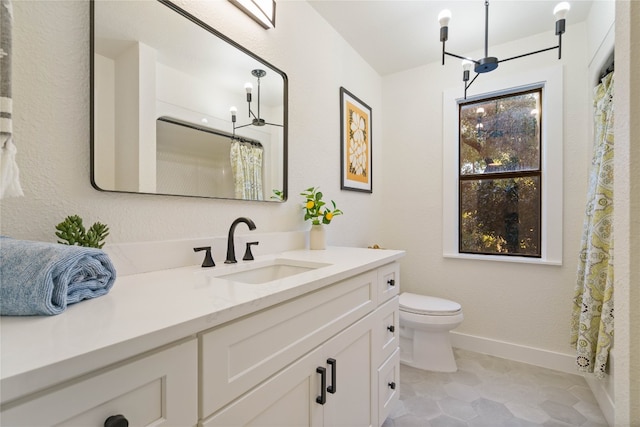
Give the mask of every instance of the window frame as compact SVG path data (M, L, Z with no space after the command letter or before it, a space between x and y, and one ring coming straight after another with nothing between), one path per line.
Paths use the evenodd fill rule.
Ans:
M563 65L549 67L508 74L503 71L481 76L474 84L473 89L477 96L468 96L466 100L462 98L462 91L459 86L443 91L443 113L442 148L443 158L442 181L442 196L443 218L442 236L443 258L466 259L534 264L563 265L563 140ZM541 120L545 122L541 137L541 161L544 172L540 186L543 190L541 200L541 257L492 255L480 255L459 252L458 214L459 210L459 149L458 106L460 102L471 101L529 89L541 86L543 95Z
M463 250L462 245L462 205L458 203L457 217L458 221L458 253L485 256L514 256L532 258L542 258L543 237L541 230L543 222L542 211L542 203L544 191L543 185L543 148L542 137L544 130L544 108L542 108L544 101L543 84L537 84L525 89L515 88L511 90L507 89L499 95L487 96L478 95L471 99L462 100L457 103L458 109L458 170L458 200L462 200L463 182L469 182L485 180L497 180L515 178L538 177L539 197L537 205L539 221L536 231L539 247L536 254L509 253L503 253ZM538 154L537 168L517 171L503 172L484 172L480 174L462 174L462 139L459 131L462 124L462 110L463 106L480 102L489 102L520 95L532 94L530 93L539 93L540 102L539 123L540 128Z

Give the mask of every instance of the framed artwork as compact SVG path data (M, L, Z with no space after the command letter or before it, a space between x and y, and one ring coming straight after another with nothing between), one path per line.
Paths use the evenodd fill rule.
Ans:
M340 90L341 156L341 189L372 193L372 139L371 124L372 112L371 108L342 86Z

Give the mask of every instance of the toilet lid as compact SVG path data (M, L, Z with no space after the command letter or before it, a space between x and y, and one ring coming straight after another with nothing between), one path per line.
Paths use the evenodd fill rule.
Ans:
M429 296L407 293L402 293L399 298L400 309L406 312L429 315L453 315L459 313L461 310L461 305L455 302L445 299Z

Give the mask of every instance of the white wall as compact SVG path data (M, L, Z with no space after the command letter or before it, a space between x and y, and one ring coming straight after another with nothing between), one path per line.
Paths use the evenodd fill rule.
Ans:
M100 221L110 225L111 232L108 241L112 243L226 235L229 225L237 216L250 216L261 232L299 230L311 227L303 221L301 190L317 185L346 212L330 225L328 240L330 244L361 246L380 241L379 225L383 174L381 163L381 78L317 14L305 1L278 2L277 29L266 31L226 0L179 2L193 14L286 73L289 79L289 201L283 204L108 193L98 192L91 187L89 173L89 2L69 1L14 1L14 134L25 197L1 201L2 235L55 242L54 227L68 215L79 214L88 222ZM374 191L372 195L340 190L339 86L344 86L373 107Z
M466 318L456 332L486 341L500 348L515 347L514 353L504 355L516 358L531 349L541 351L562 369L570 369L569 325L586 193L589 142L586 125L590 111L587 87L586 25L569 25L563 40L563 59L558 61L556 51L504 63L495 72L478 77L478 81L499 80L533 69L562 65L564 69L564 141L554 141L564 147L564 180L555 184L564 186L563 266L519 264L443 258L442 228L443 224L442 204L444 191L457 192L457 188L443 189L442 143L443 139L443 91L459 87L461 97L463 91L461 61L449 59L444 67L437 57L434 63L386 77L383 81L384 135L385 178L384 187L385 205L401 207L385 218L385 240L390 246L407 249L407 255L402 261L402 290L448 298L460 302ZM503 46L490 46L489 55L507 57L551 46L557 43L553 33L548 32L537 36L519 40ZM478 82L469 88L469 95L477 94ZM482 52L471 52L470 56L479 57ZM526 360L534 364L543 360ZM540 355L533 351L534 359Z
M640 422L640 249L640 179L640 120L640 76L637 71L640 66L640 2L622 0L616 2L616 20L615 37L616 41L615 108L614 209L615 309L615 426L637 426Z

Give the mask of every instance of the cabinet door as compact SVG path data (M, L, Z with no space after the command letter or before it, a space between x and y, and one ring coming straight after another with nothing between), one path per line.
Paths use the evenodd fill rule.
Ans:
M378 282L378 303L380 304L398 294L400 285L400 266L398 262L394 262L378 268L378 273L379 277Z
M372 382L377 373L371 361L373 315L368 315L327 342L205 420L202 424L205 427L224 426L299 427L309 426L346 427L361 427L377 425L377 391ZM325 403L321 404L316 401L322 394L322 375L317 372L318 367L325 370ZM330 387L335 387L335 392L327 391ZM335 372L335 383L332 377Z
M374 337L374 356L373 361L376 366L382 364L399 346L399 334L400 330L399 321L399 297L395 296L376 310L377 322Z
M316 371L322 358L321 350L319 349L308 354L245 395L239 398L203 422L202 427L209 427L220 426L229 427L233 426L290 427L323 426L323 406L315 401L320 394L321 376Z
M400 380L399 376L400 362L399 364L400 356L398 347L395 351L378 370L378 424L382 425L399 399L399 392Z
M269 378L302 356L316 348L349 325L360 319L375 309L377 271L373 270L345 280L335 284L201 334L201 391L202 401L200 417L204 419Z
M33 399L4 407L1 414L2 425L13 426L103 426L106 419L114 415L124 415L128 420L130 425L141 426L151 425L190 426L197 422L197 344L195 338L175 346L119 364L114 367L80 379L48 393L37 393Z
M334 392L327 393L327 400L324 406L324 425L334 427L342 426L347 427L360 427L377 425L377 400L372 382L375 369L372 363L373 330L372 325L373 316L369 315L327 342L323 347L323 353L325 358L328 387L335 387ZM335 384L331 378L335 376Z

